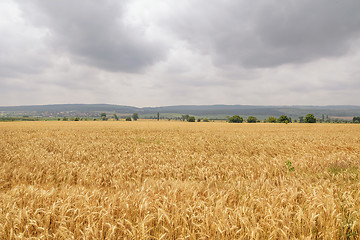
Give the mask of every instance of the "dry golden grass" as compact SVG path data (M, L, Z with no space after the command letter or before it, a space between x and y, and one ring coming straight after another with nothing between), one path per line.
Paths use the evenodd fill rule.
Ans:
M163 122L140 121L136 122L42 122L0 123L0 239L206 239L356 239L360 231L359 215L360 203L359 165L360 161L360 125L304 124L242 124Z

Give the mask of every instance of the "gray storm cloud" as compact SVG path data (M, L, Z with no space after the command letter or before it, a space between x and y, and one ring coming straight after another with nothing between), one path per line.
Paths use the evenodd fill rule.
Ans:
M60 1L34 0L21 4L24 16L32 20L32 23L39 27L48 28L52 39L52 46L58 51L65 51L83 63L92 65L105 70L112 71L137 72L145 67L153 64L164 56L164 50L160 44L153 41L147 40L145 29L136 28L130 24L126 24L124 20L124 11L127 1L115 1L109 0L100 2L95 0L82 0L72 1L68 0Z
M333 0L275 1L271 0L245 1L218 1L210 2L203 0L195 0L182 2L170 1L166 2L169 10L167 15L157 22L159 28L166 29L178 38L185 40L190 43L195 51L211 55L216 65L236 64L248 68L276 67L283 64L294 63L305 63L321 58L342 56L348 52L353 40L359 39L360 33L360 1L356 0L337 1ZM60 1L33 0L35 1L19 1L24 16L32 21L36 26L49 29L54 49L67 52L81 62L111 71L136 72L165 59L169 49L163 42L148 39L146 33L146 26L135 26L124 21L127 11L127 6L130 1L122 1L108 0L99 4L96 0Z
M210 2L203 0L194 1L179 11L179 15L175 15L168 26L171 31L192 44L195 48L200 49L205 53L212 54L218 64L239 64L246 67L272 67L290 63L303 63L325 57L335 57L343 55L349 51L352 41L359 38L360 30L360 1L354 0L337 1L333 0L275 1L267 0L251 1L224 1Z

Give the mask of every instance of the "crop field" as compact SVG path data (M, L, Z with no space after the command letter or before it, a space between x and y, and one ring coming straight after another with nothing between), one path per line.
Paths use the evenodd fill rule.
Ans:
M360 237L360 124L270 124L263 123L249 124L171 122L166 121L108 122L26 122L0 123L0 239L317 239L356 239Z

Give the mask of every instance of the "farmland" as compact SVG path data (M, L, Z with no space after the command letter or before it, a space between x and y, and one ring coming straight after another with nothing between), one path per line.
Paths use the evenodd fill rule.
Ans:
M198 123L176 122L170 121L98 122L28 122L0 123L0 239L22 239L26 238L61 239L267 239L356 239L360 231L359 213L360 205L360 125L350 124L246 124L231 124L222 122Z

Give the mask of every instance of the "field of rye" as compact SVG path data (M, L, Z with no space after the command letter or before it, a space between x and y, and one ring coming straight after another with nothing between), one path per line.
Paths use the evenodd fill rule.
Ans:
M110 122L26 122L0 123L0 239L254 239L356 239L360 237L360 125L350 124L257 124L199 123L156 121Z

